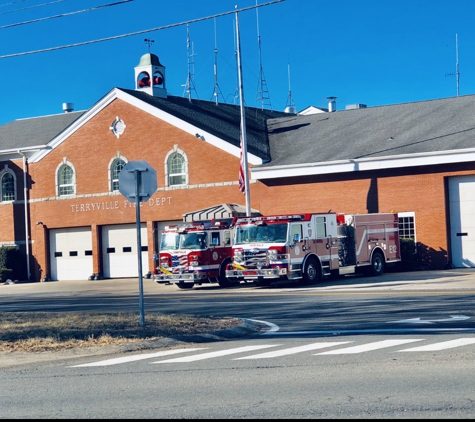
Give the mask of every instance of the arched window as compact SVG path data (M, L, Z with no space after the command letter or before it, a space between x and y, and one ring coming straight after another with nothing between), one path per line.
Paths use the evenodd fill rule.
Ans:
M15 199L15 181L14 177L11 173L7 172L5 172L1 177L1 200L4 201L14 201Z
M166 167L168 179L168 186L186 185L188 182L187 165L187 161L186 156L183 152L179 151L175 147L175 150L168 155Z
M60 196L67 195L71 195L75 194L75 174L73 168L68 164L63 164L60 168L58 172L58 195Z
M111 191L118 191L119 189L119 174L126 164L124 160L119 158L114 160L110 168Z

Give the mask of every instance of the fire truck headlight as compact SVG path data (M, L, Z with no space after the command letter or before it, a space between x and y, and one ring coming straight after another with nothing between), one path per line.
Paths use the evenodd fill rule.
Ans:
M277 250L269 250L268 253L268 260L271 261L276 261L278 258Z
M195 267L199 265L198 261L192 261L190 262L190 266L191 266Z
M239 263L240 263L244 262L244 254L242 250L238 250L238 249L234 251L234 255L233 256L234 262Z

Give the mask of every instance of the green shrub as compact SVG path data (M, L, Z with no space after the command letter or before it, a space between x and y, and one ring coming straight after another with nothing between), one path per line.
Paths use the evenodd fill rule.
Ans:
M9 279L11 279L13 282L13 270L11 269L4 268L0 268L0 280L1 282L5 282Z
M400 239L400 243L401 261L398 266L398 270L403 271L413 271L419 268L418 260L418 256L415 243L413 239Z
M25 267L23 255L20 250L13 246L2 246L0 249L0 271L10 270L10 274L6 277L12 279L24 279L25 275ZM2 276L2 282L7 281Z

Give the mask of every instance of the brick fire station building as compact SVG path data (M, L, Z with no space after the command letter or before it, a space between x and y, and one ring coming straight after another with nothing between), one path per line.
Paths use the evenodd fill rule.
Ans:
M142 55L135 69L135 89L114 88L88 110L75 112L71 104L65 103L61 114L18 120L0 126L0 244L18 246L25 260L25 279L39 281L47 277L53 280L132 277L137 275L136 207L118 191L119 172L129 161L146 160L157 172L157 190L149 200L141 204L141 229L143 274L153 271L153 253L157 249L161 227L188 219L208 219L214 216L243 215L245 198L237 186L240 157L240 106L167 95L165 68L155 54ZM475 95L376 107L352 105L341 111L330 106L327 112L297 114L246 107L246 131L250 181L250 198L253 211L266 214L336 211L346 213L399 212L400 236L414 238L428 268L475 267Z

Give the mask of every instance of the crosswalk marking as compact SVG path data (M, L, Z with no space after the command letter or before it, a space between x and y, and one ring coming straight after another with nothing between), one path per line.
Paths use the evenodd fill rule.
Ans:
M350 341L346 341L342 342L335 342L317 343L285 349L277 351L263 353L255 355L245 357L235 358L234 360L256 359L267 358L271 358L294 354L303 352L313 350L330 347L338 345L350 343Z
M424 339L398 339L394 340L385 340L367 344L340 349L319 353L314 355L325 355L348 354L352 354L361 353L378 349L396 346L402 344L419 341L421 341Z
M239 353L252 351L261 349L265 348L281 346L278 344L273 345L248 346L246 346L227 350L223 350L215 352L210 352L202 354L185 357L178 358L165 360L163 361L151 362L152 364L161 363L191 362L206 359L234 354Z
M398 352L408 352L429 351L438 351L446 349L453 348L475 343L475 338L462 338L460 339L452 340L423 346L412 348L401 350Z
M183 363L215 358L241 353L252 352L263 349L282 346L282 344L266 344L262 345L254 345L215 351L203 352L211 347L195 348L185 348L159 351L154 353L146 353L109 359L96 362L81 364L70 366L71 368L86 367L103 367L113 365L123 364L147 359L160 358L177 354L190 353L190 356L184 356L150 362L154 364L161 363ZM409 343L423 341L427 339L390 339L359 345L348 347L338 348L338 346L354 342L355 341L325 342L312 343L294 347L290 347L280 350L276 350L235 358L232 360L251 360L275 358L327 348L333 347L334 349L323 352L313 353L313 356L355 354L368 352L380 349L394 347ZM426 352L437 351L475 344L475 338L460 338L447 341L439 342L417 347L413 347L400 350L394 350L391 352ZM198 354L192 352L199 352Z
M187 348L183 349L178 349L163 351L158 352L154 353L143 354L110 359L92 363L75 365L70 367L86 367L103 366L107 366L125 363L141 360L163 356L173 355L174 354L209 349L207 348Z

